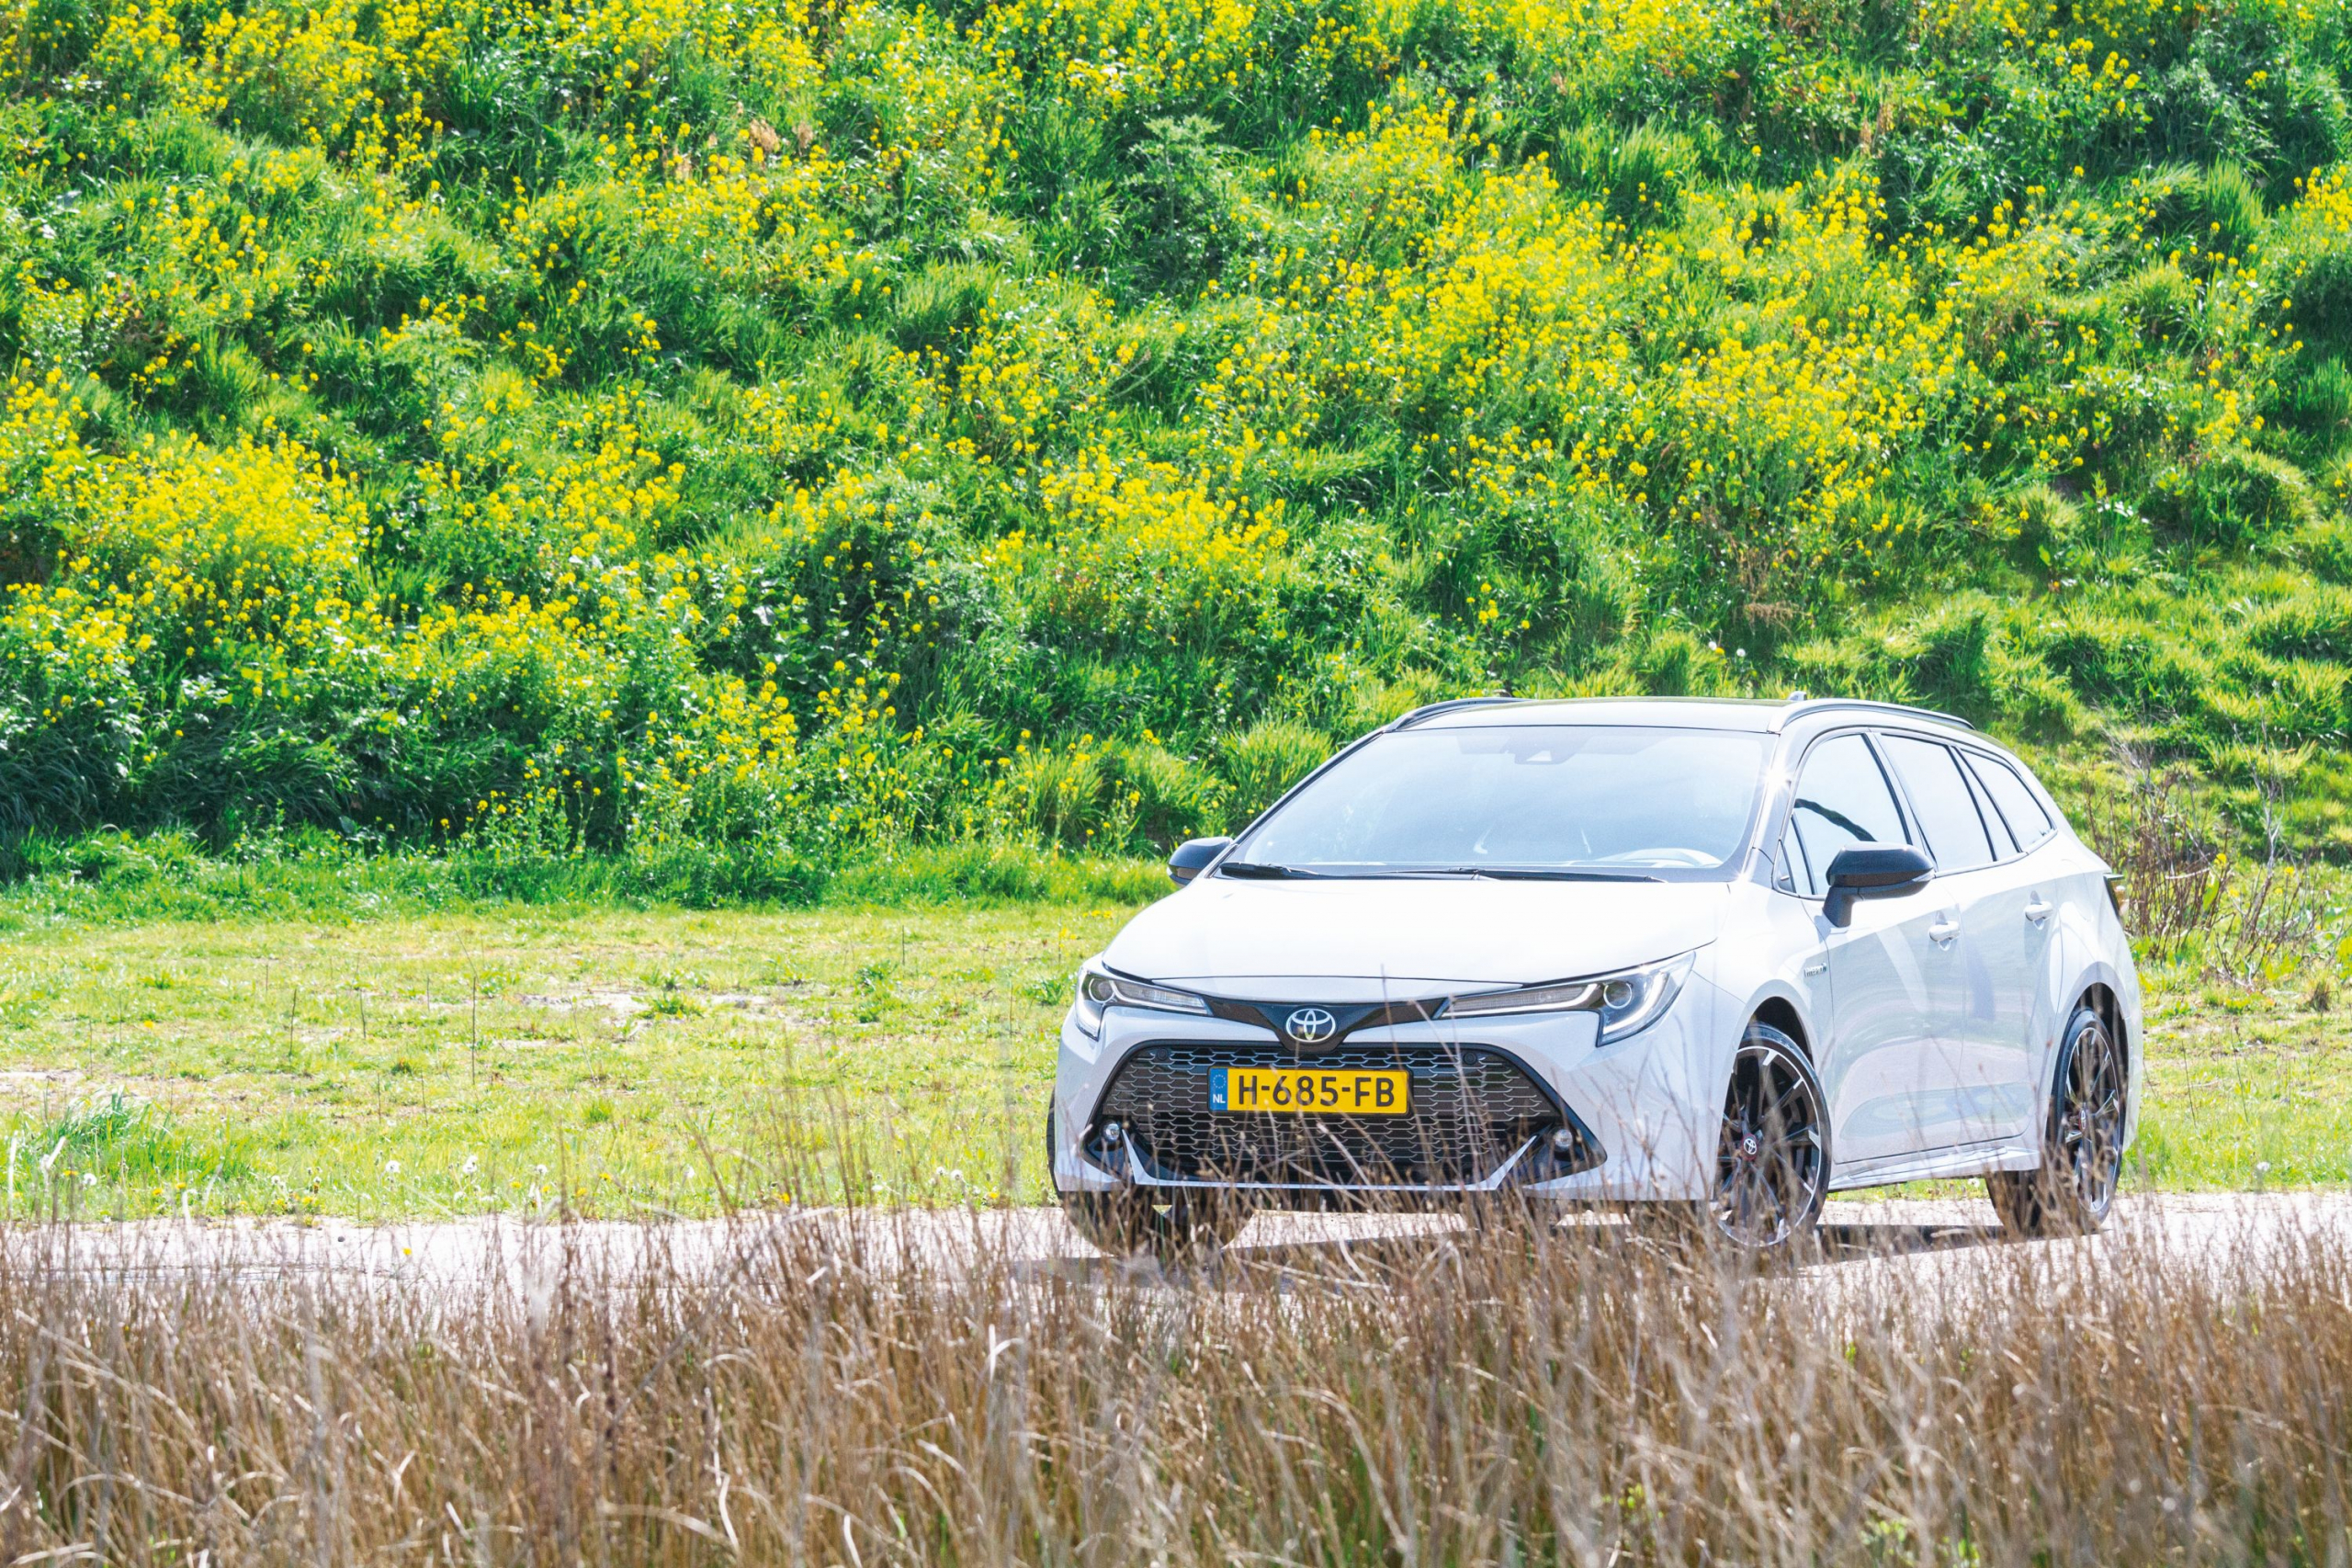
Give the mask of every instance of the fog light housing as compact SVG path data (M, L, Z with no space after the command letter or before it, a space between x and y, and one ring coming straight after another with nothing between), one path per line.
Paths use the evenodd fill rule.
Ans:
M1584 1173L1604 1164L1608 1156L1590 1129L1571 1111L1566 1111L1564 1119L1547 1127L1538 1127L1527 1158L1516 1168L1516 1181L1539 1183Z
M1122 1126L1117 1121L1104 1122L1100 1134L1101 1142L1107 1145L1115 1146L1121 1143L1123 1135Z

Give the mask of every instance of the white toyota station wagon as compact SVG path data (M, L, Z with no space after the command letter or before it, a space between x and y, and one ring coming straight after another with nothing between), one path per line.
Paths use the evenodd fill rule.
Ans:
M2143 1071L2141 998L2109 867L2078 839L2026 766L1956 717L1851 700L1470 700L1423 707L1343 749L1234 838L1188 841L1170 861L1179 891L1138 914L1081 973L1063 1030L1047 1138L1056 1184L1080 1232L1104 1249L1179 1253L1228 1240L1254 1208L1452 1201L1676 1204L1740 1247L1774 1248L1807 1233L1830 1190L1981 1174L2006 1226L2021 1235L2089 1231L2106 1218L2135 1124Z

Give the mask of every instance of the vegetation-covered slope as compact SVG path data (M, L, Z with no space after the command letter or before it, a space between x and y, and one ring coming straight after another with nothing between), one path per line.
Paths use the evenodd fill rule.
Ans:
M840 0L0 0L0 816L20 829L314 823L361 839L612 849L691 837L756 863L877 838L1010 829L1115 849L1229 820L1340 738L1426 698L1471 691L1841 691L1946 704L2060 755L2093 756L2119 733L2245 794L2269 775L2301 842L2352 847L2351 691L2352 17L2343 0L964 0L943 10Z

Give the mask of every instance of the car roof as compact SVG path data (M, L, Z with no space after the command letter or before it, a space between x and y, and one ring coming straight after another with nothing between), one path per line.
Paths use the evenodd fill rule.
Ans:
M1955 716L1901 705L1854 699L1792 698L1784 700L1668 697L1551 699L1462 698L1415 709L1396 721L1392 728L1464 728L1530 725L1622 725L1779 733L1796 720L1832 715L1972 729L1967 721Z
M1399 728L1462 728L1530 725L1622 725L1744 730L1763 733L1775 729L1787 704L1765 701L1685 698L1503 699L1471 699L1419 709L1396 722Z

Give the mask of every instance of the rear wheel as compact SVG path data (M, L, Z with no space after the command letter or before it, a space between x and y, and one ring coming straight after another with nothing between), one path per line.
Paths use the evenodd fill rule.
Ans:
M2051 1115L2045 1129L2041 1166L2030 1171L1996 1173L1986 1178L1987 1191L2006 1230L2026 1237L2090 1234L2098 1230L2110 1213L2120 1175L2126 1082L2124 1059L2105 1020L2092 1008L2079 1005L2068 1021L2057 1065Z
M1826 1191L1829 1168L1823 1089L1808 1059L1791 1035L1760 1021L1748 1024L1734 1061L1720 1128L1712 1193L1703 1212L1711 1235L1744 1250L1762 1252L1782 1249L1809 1232L1816 1221Z

